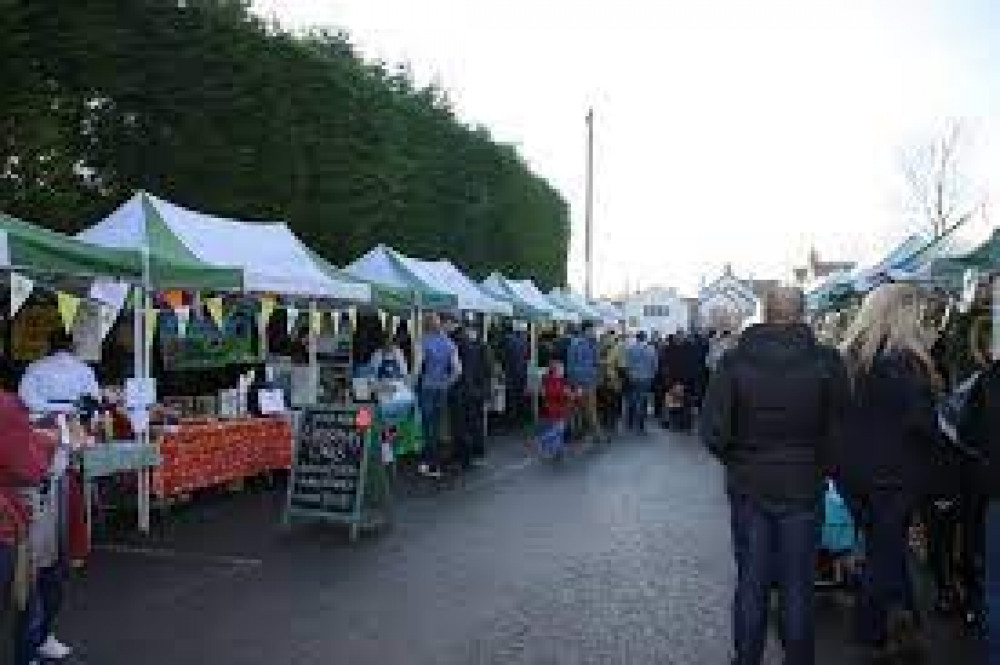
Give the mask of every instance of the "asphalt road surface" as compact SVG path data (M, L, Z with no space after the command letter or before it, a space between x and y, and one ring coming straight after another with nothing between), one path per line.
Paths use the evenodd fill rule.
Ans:
M644 437L623 438L555 465L536 461L518 441L496 444L489 466L443 488L402 482L394 529L350 545L340 528L303 526L284 533L279 527L282 495L278 489L208 498L174 512L151 539L102 545L73 585L59 634L77 648L76 665L299 665L632 664L725 665L729 656L729 610L733 570L721 472L692 437L656 432ZM825 597L820 606L819 665L861 662L849 647L849 612L841 598ZM972 664L971 647L954 626L935 624L929 628L936 650L928 663ZM779 650L772 644L767 663L780 663Z

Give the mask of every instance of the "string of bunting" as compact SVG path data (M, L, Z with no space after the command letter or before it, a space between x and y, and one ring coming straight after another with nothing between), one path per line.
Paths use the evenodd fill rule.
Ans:
M122 307L116 307L98 298L80 296L63 291L51 285L36 280L17 272L10 272L9 277L9 315L11 319L19 313L34 292L39 289L55 294L57 311L65 331L69 334L73 334L75 325L80 317L81 308L84 302L93 302L96 308L97 330L100 342L105 339L119 317Z

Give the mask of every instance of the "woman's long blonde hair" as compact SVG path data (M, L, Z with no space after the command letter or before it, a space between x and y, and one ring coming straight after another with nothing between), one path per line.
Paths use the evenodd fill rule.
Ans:
M855 378L867 372L880 352L905 352L918 359L931 382L937 382L937 377L929 351L932 338L931 332L923 322L924 308L927 300L918 288L907 284L885 284L870 292L864 300L854 320L848 329L840 347L851 374Z

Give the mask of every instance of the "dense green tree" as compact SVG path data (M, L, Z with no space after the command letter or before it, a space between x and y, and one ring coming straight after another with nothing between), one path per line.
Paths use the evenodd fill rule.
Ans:
M0 0L0 174L0 209L71 232L89 224L141 187L190 207L243 218L287 220L302 238L334 262L345 263L380 241L417 256L450 258L477 277L494 270L533 276L546 286L564 283L569 236L568 207L557 191L529 169L513 147L495 142L487 130L460 123L442 90L415 85L405 68L364 61L344 33L325 31L295 36L250 14L244 0Z

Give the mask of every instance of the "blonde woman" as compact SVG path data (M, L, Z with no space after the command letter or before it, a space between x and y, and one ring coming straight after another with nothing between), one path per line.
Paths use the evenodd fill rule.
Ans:
M866 535L866 563L857 607L859 636L877 657L917 655L918 648L912 588L907 568L908 526L918 501L927 491L935 463L937 428L935 402L941 384L929 354L935 336L922 322L927 301L917 287L889 283L868 294L841 346L853 383L853 397L841 450L838 478L855 518Z

